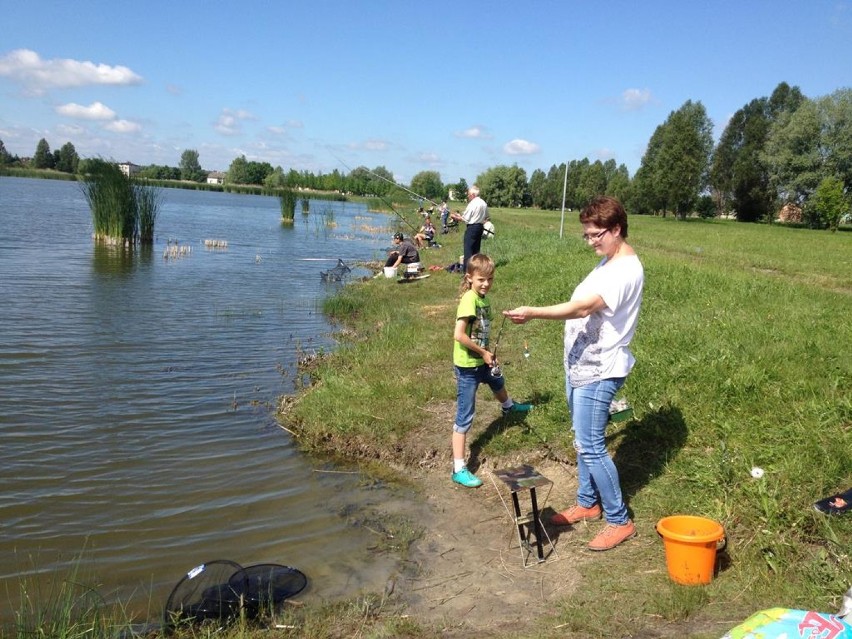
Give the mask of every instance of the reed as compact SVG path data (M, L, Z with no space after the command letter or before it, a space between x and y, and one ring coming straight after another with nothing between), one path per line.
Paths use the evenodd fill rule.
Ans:
M135 182L133 187L137 210L138 218L138 238L141 244L153 244L154 238L154 229L161 202L160 196L160 192L147 183Z
M100 159L95 159L88 162L86 174L82 177L81 188L92 213L95 239L128 244L153 244L154 228L160 205L159 191L147 181L138 181L124 175L116 164Z
M279 191L279 199L282 217L283 222L292 224L295 217L295 211L297 199L296 193L292 189L284 188Z
M308 215L310 211L310 203L308 198L302 198L301 201L301 211L303 215Z

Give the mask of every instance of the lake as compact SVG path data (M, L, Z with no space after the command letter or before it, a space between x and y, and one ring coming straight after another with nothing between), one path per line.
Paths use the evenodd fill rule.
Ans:
M9 621L22 582L48 583L78 564L107 599L119 598L156 617L172 587L194 566L220 558L246 565L270 562L294 566L309 575L311 591L323 597L350 596L362 588L381 589L391 560L367 555L373 534L354 525L345 514L397 497L352 473L303 457L274 418L276 398L297 388L297 358L333 348L332 328L321 313L322 300L340 285L321 281L320 272L345 262L383 258L390 237L392 220L359 204L311 200L307 216L297 207L295 225L282 225L278 198L164 188L153 248L107 247L93 242L90 210L77 183L0 177L0 297L2 301L0 356L0 528L0 621Z

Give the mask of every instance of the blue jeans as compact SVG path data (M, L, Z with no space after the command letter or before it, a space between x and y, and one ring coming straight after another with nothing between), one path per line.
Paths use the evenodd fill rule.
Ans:
M566 394L574 432L574 447L577 452L578 484L577 503L582 506L590 507L600 501L607 522L613 524L625 524L628 520L628 515L621 491L618 472L606 447L605 432L609 417L609 407L616 393L624 384L625 378L613 378L599 381L574 389L566 380Z
M497 393L505 387L505 381L503 377L496 378L492 376L488 365L484 364L477 367L462 367L454 366L457 383L457 411L453 429L457 433L467 433L473 423L475 412L476 393L480 383L487 383L493 392Z

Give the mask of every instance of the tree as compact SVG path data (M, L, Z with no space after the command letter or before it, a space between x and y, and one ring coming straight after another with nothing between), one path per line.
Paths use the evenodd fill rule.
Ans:
M515 165L511 167L503 165L498 165L487 170L478 176L477 183L484 197L490 205L500 207L519 207L529 202L530 198L526 174L525 170Z
M830 228L832 232L836 231L843 216L850 208L848 196L844 192L844 184L839 178L832 176L823 179L818 186L808 204L808 208L814 209L813 215Z
M40 169L48 169L53 168L54 164L53 154L51 154L49 145L45 138L39 140L32 162L33 168Z
M66 142L59 151L59 156L55 168L60 171L73 174L77 172L79 161L79 157L74 146L71 142Z
M713 147L712 124L702 103L689 100L679 110L671 112L666 122L655 130L637 175L638 184L637 193L642 207L650 207L654 210L672 210L682 219L694 208L700 193L708 186L708 171L711 151Z
M766 167L773 190L781 202L788 202L804 208L804 204L817 187L823 177L822 172L823 159L820 154L820 118L816 103L807 99L794 113L783 113L769 132L764 150L760 157Z
M454 184L448 184L447 187L448 198L455 200L465 200L469 186L464 178L460 178L458 182Z
M225 182L231 184L249 184L248 163L244 154L233 160L226 174Z
M726 210L733 209L739 221L754 221L765 219L771 222L774 216L773 211L776 195L771 186L767 169L761 158L770 129L782 113L794 111L805 100L800 90L781 82L773 92L771 97L755 99L734 114L726 127L714 152L709 181L715 190L719 204Z
M0 167L11 163L12 159L11 155L8 153L2 140L0 140Z
M179 166L181 174L181 179L189 181L200 182L204 181L206 175L201 166L199 160L199 155L197 150L187 149L182 152Z
M438 201L445 197L446 190L437 171L421 171L412 178L410 185L410 190L430 200Z

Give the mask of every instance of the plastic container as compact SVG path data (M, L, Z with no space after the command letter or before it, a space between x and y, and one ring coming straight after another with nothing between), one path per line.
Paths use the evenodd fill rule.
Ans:
M387 266L383 268L384 272L384 277L390 279L396 277L397 273L396 269L392 267L387 267Z
M716 521L702 517L687 515L674 515L662 519L656 524L656 529L663 539L668 572L671 579L677 583L684 585L692 585L709 584L713 577L717 551L725 547L725 535L723 527Z

